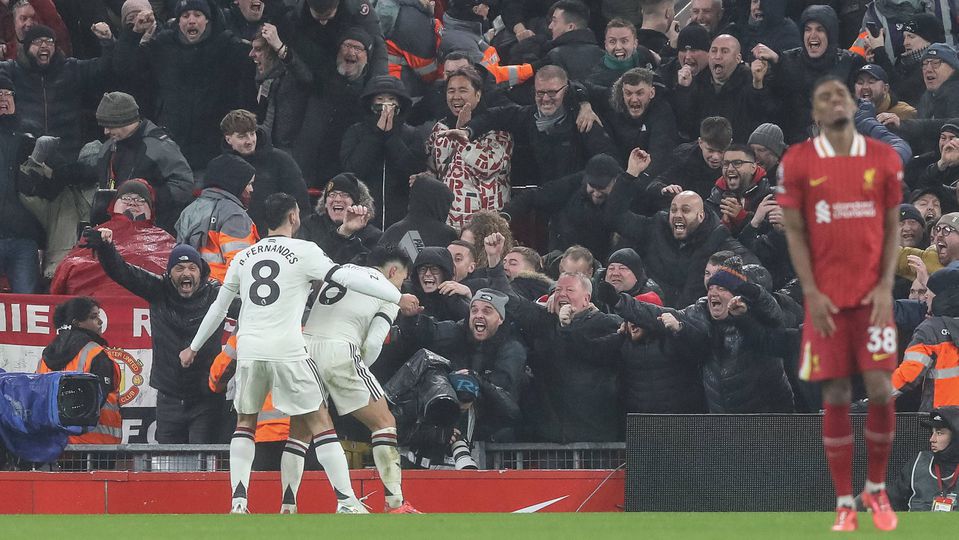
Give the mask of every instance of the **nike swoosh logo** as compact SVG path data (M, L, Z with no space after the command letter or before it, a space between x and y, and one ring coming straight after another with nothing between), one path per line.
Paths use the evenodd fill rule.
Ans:
M886 359L890 357L892 353L876 353L872 354L872 360L875 361L881 361Z
M809 184L811 187L815 187L820 185L825 182L828 178L827 176L822 176L822 177L814 179L809 179Z
M542 509L558 502L568 497L568 495L540 503L523 508L517 510L511 513L534 513Z

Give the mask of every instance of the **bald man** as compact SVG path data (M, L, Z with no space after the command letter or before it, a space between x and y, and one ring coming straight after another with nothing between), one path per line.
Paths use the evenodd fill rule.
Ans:
M757 262L756 257L737 241L721 223L715 214L705 209L702 197L694 191L682 191L673 197L668 211L662 211L651 217L641 216L630 211L628 193L636 176L628 173L615 185L606 205L606 218L616 232L620 234L628 244L639 252L645 262L648 276L661 285L663 292L662 299L667 307L681 308L690 305L706 293L702 277L709 257L714 251L729 250L743 257L744 261Z
M743 64L740 43L735 37L728 34L721 34L712 41L708 55L709 70L703 70L695 76L684 68L679 71L675 95L677 117L681 130L688 135L695 134L702 119L712 116L723 116L733 124L733 142L745 144L753 130L761 123L775 121L780 103L769 89L765 79L770 67L766 61L758 60L749 66Z

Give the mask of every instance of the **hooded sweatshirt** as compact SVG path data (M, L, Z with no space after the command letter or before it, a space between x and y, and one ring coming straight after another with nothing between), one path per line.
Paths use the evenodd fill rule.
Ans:
M400 221L391 226L384 232L379 244L394 244L405 249L414 261L421 248L432 246L444 248L457 238L456 231L445 223L453 201L453 194L445 184L430 178L418 178L411 188L407 215Z

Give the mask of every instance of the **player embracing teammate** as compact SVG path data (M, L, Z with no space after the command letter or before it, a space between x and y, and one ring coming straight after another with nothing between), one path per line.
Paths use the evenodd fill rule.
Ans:
M856 133L853 120L856 106L845 83L832 76L815 83L812 100L813 117L820 129L820 135L790 148L782 159L777 201L783 208L789 252L803 291L805 315L799 376L806 381L821 381L825 412L823 420L823 445L837 496L837 515L833 531L854 531L858 526L852 486L853 434L849 411L852 394L850 376L861 373L870 402L864 434L868 456L867 478L861 500L870 509L875 526L882 530L896 529L897 521L885 491L885 473L895 431L894 404L892 400L891 374L897 366L897 337L893 319L893 284L902 170L899 158L889 146ZM854 241L850 241L849 230L855 230Z
M296 513L296 496L302 475L305 457L311 442L315 444L317 457L327 474L338 500L337 511L343 513L367 513L352 491L347 462L326 407L318 367L308 353L301 329L301 320L313 281L321 280L373 297L386 304L396 304L405 311L415 311L419 305L415 296L403 293L380 272L350 265L335 265L315 243L292 238L301 224L296 200L287 194L277 193L267 198L264 211L269 235L238 254L230 264L218 296L203 320L190 346L181 352L181 362L185 367L190 365L200 347L222 322L234 298L239 295L242 302L238 319L236 391L237 426L230 445L230 470L232 494L231 513L247 513L247 492L255 449L254 440L257 418L267 394L271 394L275 407L291 416L289 438L281 459L282 513Z

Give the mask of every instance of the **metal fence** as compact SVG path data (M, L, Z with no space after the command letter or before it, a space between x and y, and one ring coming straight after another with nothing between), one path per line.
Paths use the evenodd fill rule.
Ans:
M154 445L124 444L120 445L69 445L57 463L32 467L20 467L48 471L80 472L97 471L171 472L216 472L229 470L229 445ZM567 444L521 443L507 444L477 443L472 450L473 457L480 469L501 470L526 470L539 469L562 470L591 469L615 469L624 465L626 460L625 443L585 443ZM363 460L372 466L372 459Z

